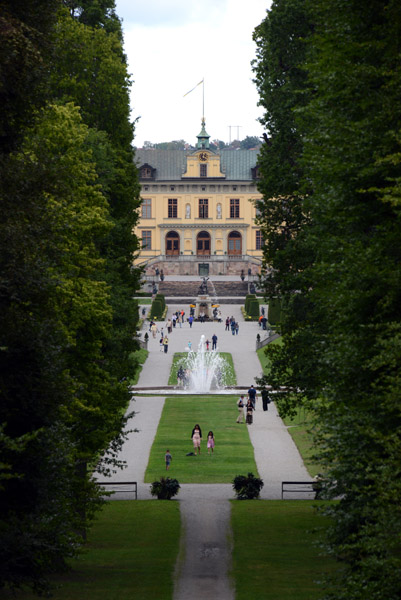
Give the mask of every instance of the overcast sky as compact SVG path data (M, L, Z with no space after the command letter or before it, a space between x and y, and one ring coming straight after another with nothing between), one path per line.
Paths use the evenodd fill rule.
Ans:
M144 141L159 142L183 139L194 145L201 128L202 108L202 86L198 86L192 93L184 97L186 93L204 78L205 111L206 129L211 138L229 142L231 125L231 140L242 139L248 135L262 136L262 128L257 120L262 110L257 106L258 98L250 63L255 57L256 47L252 39L253 30L264 18L271 2L266 0L116 0L116 12L122 20L125 52L128 56L129 68L134 83L131 90L132 119L140 117L136 127L135 145L141 147Z

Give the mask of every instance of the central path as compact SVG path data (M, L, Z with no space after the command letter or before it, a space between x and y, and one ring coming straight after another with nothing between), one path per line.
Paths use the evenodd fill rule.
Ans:
M230 579L231 559L230 500L235 497L231 484L181 484L179 498L182 523L181 546L175 574L174 600L199 600L210 597L216 597L220 600L234 600L235 591ZM256 334L261 333L257 323L243 321L239 305L221 305L223 318L233 315L240 324L238 336L225 331L224 323L194 323L191 329L186 322L182 328L176 327L169 337L169 352L165 354L159 350L159 338L149 340L149 355L139 379L138 387L162 386L167 384L174 352L183 351L190 340L195 350L202 334L210 339L215 332L218 338L218 350L232 353L238 385L248 388L261 373L261 367L255 351ZM281 497L281 480L311 480L297 450L273 403L265 413L259 398L253 424L248 427L259 475L264 481L261 497L265 499L277 499ZM127 469L114 475L113 481L138 481L138 499L151 499L149 484L143 483L150 450L159 422L165 398L135 396L130 407L136 414L131 424L137 431L129 435L120 457L127 462ZM170 305L168 315L183 307ZM157 325L166 331L165 323Z

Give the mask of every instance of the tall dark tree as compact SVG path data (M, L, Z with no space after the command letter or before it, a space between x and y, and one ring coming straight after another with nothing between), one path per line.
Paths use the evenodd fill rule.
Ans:
M113 450L119 445L125 420L122 415L130 394L122 380L134 366L127 359L135 344L133 337L138 316L132 297L140 274L131 268L137 242L131 231L136 221L139 191L132 150L133 125L129 122L128 80L120 25L109 3L89 2L67 16L59 1L27 1L23 7L13 2L1 1L0 32L3 42L0 52L1 88L4 110L1 117L0 196L2 214L0 239L0 586L30 585L36 591L46 590L48 574L61 566L74 553L94 511L99 504L98 492L84 466L100 458L110 443ZM62 84L62 76L68 70L59 47L77 43L85 56L68 55L75 82L81 80L81 96ZM90 84L84 70L92 60ZM98 48L88 57L91 44ZM57 103L44 106L52 97ZM106 10L104 20L98 6Z
M400 260L399 239L401 231L399 194L401 105L400 98L401 69L399 65L401 10L398 2L373 0L362 5L359 1L309 0L297 4L305 8L313 28L308 37L294 22L291 38L306 42L306 51L300 63L301 71L307 75L307 100L301 86L294 90L295 125L302 143L300 189L304 195L299 233L283 246L292 258L298 251L304 263L295 279L292 260L280 262L281 248L267 249L267 260L275 267L266 288L271 289L271 281L286 299L283 323L284 351L269 352L273 362L273 383L286 383L290 389L281 403L283 409L290 410L299 400L308 402L318 425L316 438L317 452L327 478L327 494L341 498L331 509L333 519L329 537L330 551L344 564L330 598L393 600L401 595L400 537L401 513L400 459L401 413L398 399L400 375ZM262 165L267 207L275 191L269 185L273 175ZM275 2L267 19L273 22L287 2ZM290 171L295 178L300 176L295 164ZM285 80L286 72L277 75L277 82ZM270 37L266 41L274 51L275 45ZM268 212L261 218L266 224Z

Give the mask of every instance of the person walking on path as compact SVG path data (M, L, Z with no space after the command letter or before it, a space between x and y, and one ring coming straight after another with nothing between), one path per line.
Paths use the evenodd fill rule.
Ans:
M167 353L168 351L168 347L169 341L167 336L165 336L163 340L164 349L164 353Z
M198 452L200 456L201 450L201 444L202 436L201 429L199 425L200 424L196 424L193 429L192 431L191 438L192 439L195 453L196 456Z
M207 446L208 454L213 454L215 445L215 443L213 431L209 431L207 441Z
M246 422L248 425L253 423L253 414L254 408L251 400L249 397L247 404L247 408L246 406L247 411L246 418Z
M239 423L243 423L245 419L244 413L245 405L245 399L243 395L242 394L237 402L237 404L239 413L236 422Z
M229 331L230 329L230 319L231 318L227 317L225 323L225 331Z
M158 329L155 323L154 322L151 326L151 331L154 339L155 337L156 339L156 334L158 330Z
M170 464L172 460L172 456L168 448L166 451L165 458L166 470L169 470Z
M218 339L215 333L212 337L212 350L216 350L217 348L217 341Z
M167 330L170 335L172 332L172 323L171 319L168 319L167 324Z
M192 324L194 319L192 315L191 314L189 318L188 319L188 323L189 321L190 328L192 328Z
M163 333L161 333L160 342L159 340L160 351L162 352L164 348L163 343L164 345L164 338Z
M251 401L253 406L254 411L256 407L256 390L252 384L251 386L248 390L248 397Z
M239 324L237 321L235 324L235 334L238 335L239 331Z
M268 404L271 402L269 394L267 390L265 389L263 389L261 393L263 406L263 411L268 411Z
M206 343L205 341L207 351L209 350L210 342L208 338L206 341Z

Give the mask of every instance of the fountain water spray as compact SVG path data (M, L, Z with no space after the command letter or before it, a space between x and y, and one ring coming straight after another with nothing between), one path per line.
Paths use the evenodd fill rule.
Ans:
M213 389L219 390L225 387L225 379L229 366L226 360L217 352L213 350L211 351L206 350L205 336L202 334L197 351L190 351L186 357L180 361L180 365L184 371L185 374L183 379L186 389L195 393L206 393Z

